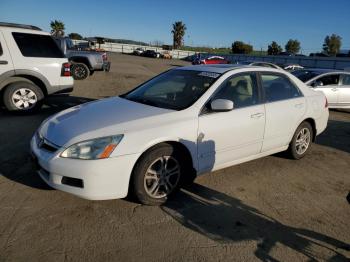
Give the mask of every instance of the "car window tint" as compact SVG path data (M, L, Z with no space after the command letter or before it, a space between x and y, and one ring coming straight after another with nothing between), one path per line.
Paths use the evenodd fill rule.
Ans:
M63 58L64 55L61 50L55 42L51 36L47 35L31 34L14 32L12 34L14 38L16 43L20 50L23 56L28 57L36 57L57 58Z
M234 76L226 80L219 89L218 93L214 97L212 100L217 99L226 99L231 100L234 104L234 108L240 108L254 105L259 103L259 99L257 81L255 74L248 74L242 75Z
M122 97L133 101L169 109L181 110L190 106L200 97L201 97L220 75L215 73L184 70L172 70L154 78Z
M268 74L261 73L261 77L262 83L265 93L266 102L271 102L294 98L302 96L301 95L301 94L297 87L293 84L291 82L288 78L280 75Z
M343 75L342 85L350 85L350 75Z
M322 82L323 86L332 85L338 85L339 81L339 74L334 74L336 75L329 75L322 77L319 78L315 81L318 82Z

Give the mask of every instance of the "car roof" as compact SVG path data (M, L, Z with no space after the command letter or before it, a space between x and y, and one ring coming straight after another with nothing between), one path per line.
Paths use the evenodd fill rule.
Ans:
M187 70L200 71L216 73L222 74L232 70L244 68L255 68L260 70L263 67L253 66L248 66L236 64L215 64L211 65L194 65L190 66L178 67L175 69L180 70Z
M297 71L311 71L319 74L332 73L349 73L349 72L341 70L331 69L314 68L303 68L305 69L301 69Z
M0 29L4 31L11 32L29 33L34 34L46 35L50 35L50 34L46 32L35 26L18 24L10 23L0 22Z

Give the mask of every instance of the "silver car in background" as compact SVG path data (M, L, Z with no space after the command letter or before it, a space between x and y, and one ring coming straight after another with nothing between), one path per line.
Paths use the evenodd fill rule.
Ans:
M350 72L338 70L324 69L304 69L302 70L297 70L291 73L297 77L306 84L315 90L319 90L323 92L327 98L329 106L329 108L350 109Z

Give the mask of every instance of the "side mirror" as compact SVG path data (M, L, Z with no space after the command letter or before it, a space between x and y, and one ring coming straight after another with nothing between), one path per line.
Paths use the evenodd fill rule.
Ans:
M222 112L229 111L233 110L234 106L234 104L231 100L225 99L216 99L211 102L211 107L212 111L218 112Z

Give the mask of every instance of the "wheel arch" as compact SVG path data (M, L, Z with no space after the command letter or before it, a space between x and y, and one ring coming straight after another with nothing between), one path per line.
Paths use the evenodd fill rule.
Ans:
M191 153L191 151L181 140L169 139L164 139L166 140L158 141L157 141L145 147L142 151L136 162L145 154L151 150L152 150L163 145L169 145L181 151L189 161L189 163L194 169L195 162Z
M26 74L20 74L18 75L12 76L6 79L0 83L0 92L3 93L3 92L6 88L8 86L11 84L18 82L28 82L34 84L40 88L43 92L44 96L47 96L48 93L46 84L45 84L43 80L35 76Z
M71 62L82 63L86 65L91 70L93 69L89 59L87 57L79 56L72 56L74 57L70 57L69 60Z
M313 118L309 117L309 118L304 119L300 124L304 122L306 122L310 124L312 128L313 133L312 142L314 142L316 138L317 131L316 126L316 122Z

